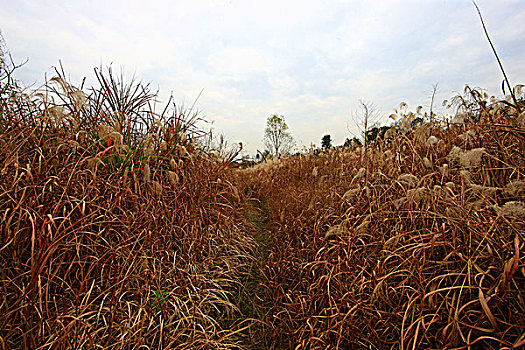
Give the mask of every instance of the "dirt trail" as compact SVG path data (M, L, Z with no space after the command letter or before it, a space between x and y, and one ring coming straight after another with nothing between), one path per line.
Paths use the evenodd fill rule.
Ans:
M257 249L255 253L255 260L244 291L239 296L239 307L243 315L248 319L256 320L254 325L247 331L244 339L246 348L251 349L266 349L273 348L268 330L264 322L266 316L267 304L264 299L263 272L268 256L269 246L269 233L267 227L266 215L259 202L255 200L251 200L246 203L246 217L253 226L252 234L257 244Z

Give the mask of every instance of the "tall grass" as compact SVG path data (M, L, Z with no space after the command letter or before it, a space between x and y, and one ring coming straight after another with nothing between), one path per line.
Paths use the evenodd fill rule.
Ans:
M489 101L481 90L468 87L449 103L458 110L454 122L433 120L418 126L415 114L404 111L398 125L364 150L354 145L265 162L252 168L235 170L230 167L239 149L211 153L212 139L198 127L198 113L175 104L172 99L159 111L156 96L146 83L116 75L112 70L96 70L97 86L87 89L70 83L62 68L38 91L28 92L13 77L15 66L0 55L0 200L0 349L233 349L237 348L436 349L519 348L525 346L524 255L525 237L525 117L519 85L514 101Z
M462 124L426 123L414 130L404 131L399 128L388 133L389 138L369 147L363 157L361 149L336 149L261 164L241 174L247 190L264 204L269 220L269 254L264 271L265 298L271 301L265 319L273 333L273 342L288 348L317 348L418 349L517 348L524 345L525 307L523 288L525 281L523 258L525 239L525 143L524 114L518 115L516 108L498 102L491 104L484 99L484 109L477 109Z
M197 114L177 107L172 101L158 114L155 109L155 95L140 81L125 81L109 71L95 71L99 86L87 90L78 88L67 81L61 69L37 93L25 93L12 78L12 69L2 70L0 98L0 228L0 349L40 349L205 348L235 348L240 346L238 332L249 324L243 320L234 301L252 264L253 239L243 232L242 202L237 190L229 179L228 160L219 161L200 150L198 139L203 135L196 126Z

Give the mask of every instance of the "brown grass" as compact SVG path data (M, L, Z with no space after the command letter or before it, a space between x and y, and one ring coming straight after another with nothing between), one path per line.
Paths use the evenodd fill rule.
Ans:
M116 79L110 71L104 74L97 72L101 86L85 94L65 81L61 73L51 80L39 95L24 96L13 81L2 93L0 103L0 215L1 219L0 258L0 349L60 349L203 348L235 348L240 346L239 332L251 324L241 316L235 299L252 264L253 239L243 232L242 202L229 179L228 161L218 162L199 150L197 141L200 134L192 122L193 117L174 107L158 115L152 107L154 95L140 82L125 83Z
M99 86L89 89L72 85L61 70L40 90L31 94L21 89L12 77L12 67L3 62L0 82L0 349L233 349L237 348L346 349L513 349L525 346L524 255L525 237L525 134L523 113L509 103L488 103L477 89L465 89L465 97L453 99L464 123L425 123L414 131L411 127L415 114L407 113L387 139L368 146L364 154L360 148L335 149L272 160L244 170L230 169L237 150L217 157L206 149L206 135L197 127L198 115L169 101L160 114L155 107L155 96L146 85L136 81L125 82L110 71L95 71Z
M288 348L456 349L479 348L514 348L524 345L525 311L524 293L525 269L523 258L525 240L523 183L525 167L525 130L516 124L516 109L506 107L491 116L498 125L491 125L487 114L476 123L452 125L427 124L405 135L399 134L389 145L379 142L362 157L359 150L332 150L318 155L298 156L263 164L242 172L241 179L266 206L271 237L265 271L266 298L272 301L266 315L275 343L284 342ZM463 135L469 134L468 145Z

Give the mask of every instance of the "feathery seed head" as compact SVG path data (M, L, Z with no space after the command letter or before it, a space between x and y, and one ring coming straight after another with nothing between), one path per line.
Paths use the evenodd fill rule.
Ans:
M177 174L173 171L168 171L168 176L170 183L174 186L176 186L179 182L179 178Z
M111 140L112 144L116 145L117 146L122 146L123 144L123 136L120 132L112 131L108 136L108 140Z
M363 167L361 167L358 171L354 179L355 181L360 180L365 177L366 173L366 169Z
M366 186L363 188L363 192L366 198L371 198L371 191L369 187L370 186Z
M464 184L470 185L474 184L473 178L473 174L470 171L466 170L462 170L460 171L460 175L461 179L466 183Z
M511 201L506 203L505 203L502 208L497 207L498 213L503 216L509 218L514 219L525 220L525 203L521 201Z
M121 150L123 154L127 154L130 150L129 146L125 144L124 144L120 146L120 150Z
M143 175L143 179L145 182L149 182L151 179L151 172L150 167L148 163L145 163L144 166Z
M473 130L469 130L464 133L458 136L458 137L463 144L467 146L471 146L474 144L476 135L474 131Z
M445 214L448 218L457 219L463 218L465 214L463 208L456 206L450 206L445 209Z
M416 115L411 112L410 113L404 116L401 121L400 126L399 126L401 130L406 131L404 132L411 130L412 128L413 123L416 118Z
M513 181L507 184L505 188L504 193L509 196L515 198L523 198L525 195L525 181L521 180L516 180L518 181Z
M55 106L51 107L46 110L48 115L53 118L52 119L52 123L53 121L55 126L61 124L64 119L67 115L65 108L62 106Z
M475 168L479 167L482 161L482 156L487 153L486 152L485 148L476 148L471 150L462 152L460 154L460 164L467 169Z
M393 126L393 127L390 128L385 132L384 137L385 140L393 139L396 136L397 132L397 128Z
M342 224L338 224L331 227L329 229L325 234L325 238L329 238L331 237L343 235L345 232L344 226Z
M109 127L105 125L101 124L99 124L97 129L99 138L102 139L104 139L109 133Z
M488 206L487 202L483 199L480 199L466 205L468 206L466 207L471 210L480 210L488 207Z
M450 189L454 191L456 188L456 184L453 182L449 182L445 183L445 186Z
M393 200L392 203L396 209L397 210L398 210L404 207L408 202L408 201L407 197L400 197L400 198Z
M431 135L428 139L427 141L427 145L431 147L435 146L440 140L440 139L435 136Z
M460 158L460 156L462 152L461 148L460 148L457 146L453 146L447 157L448 160L458 162Z
M464 124L468 117L468 114L464 113L459 113L454 116L455 117L451 120L451 124Z
M368 233L370 222L368 219L365 219L360 225L355 228L355 233L357 236L362 235Z
M449 174L449 167L448 163L444 163L439 169L440 172L443 178L448 178Z
M87 95L81 90L77 89L69 94L69 95L73 101L73 103L76 109L79 110L85 107L87 103Z
M71 147L74 151L80 148L81 147L79 143L77 141L73 140L68 140L67 142L70 148Z
M414 142L421 147L426 145L428 142L428 140L431 135L430 134L432 130L433 125L429 123L427 123L420 126L415 130L414 135Z
M103 161L98 157L92 157L94 158L89 158L87 161L87 168L90 170L95 171L98 165L104 165Z
M421 204L426 203L432 200L432 195L429 189L424 187L420 187L420 188L409 189L407 192L406 198L410 201L418 205Z
M174 158L171 158L169 162L170 165L173 170L175 170L177 168L177 164Z
M444 153L446 151L447 147L447 145L445 141L441 139L439 139L439 140L435 146L436 151L441 152L439 153Z
M499 189L500 188L474 184L470 184L470 188L469 189L472 193L474 195L479 197L488 198L495 198Z
M154 180L150 182L152 187L153 193L155 193L157 195L161 195L162 193L163 188L161 184L158 182Z
M521 128L525 128L525 111L524 111L519 114L519 115L516 119L517 126Z
M358 197L362 190L359 184L358 187L347 191L345 193L343 196L343 200L347 201L349 203L353 203Z
M406 173L408 174L403 174L398 177L398 181L403 184L409 187L409 188L413 188L417 186L419 181L419 180L415 175Z
M517 84L514 88L514 91L516 95L521 95L524 90L525 86L525 85L521 84Z

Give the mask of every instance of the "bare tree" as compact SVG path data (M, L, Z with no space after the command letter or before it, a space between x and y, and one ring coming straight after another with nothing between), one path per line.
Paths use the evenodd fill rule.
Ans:
M359 100L360 105L361 109L361 114L355 113L353 117L355 124L359 129L361 131L364 142L363 141L364 151L365 151L368 145L368 137L367 137L369 130L377 125L380 118L379 112L375 105L372 102L368 101Z
M285 152L290 152L295 144L293 138L288 131L288 127L284 119L284 116L280 116L275 114L267 119L267 125L265 129L264 143L266 148L270 151L273 155L278 156Z

